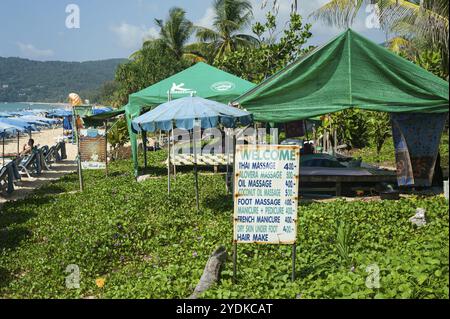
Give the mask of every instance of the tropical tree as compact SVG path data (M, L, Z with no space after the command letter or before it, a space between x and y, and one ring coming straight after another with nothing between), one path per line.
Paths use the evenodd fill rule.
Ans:
M184 9L178 7L174 7L169 10L168 18L165 21L161 19L155 19L155 23L159 28L159 38L163 44L167 46L172 55L178 60L184 59L195 62L206 60L201 51L201 44L193 43L195 44L188 44L189 41L195 29L194 24L186 18L186 13ZM130 58L135 60L141 58L143 50L154 45L154 39L151 39L144 42L142 49L132 54Z
M127 63L120 65L116 72L115 80L119 86L115 94L115 105L125 105L128 101L129 94L134 93L142 89L160 81L174 74L180 72L193 64L184 59L177 59L173 52L161 38L155 40L146 42L142 49L136 53L132 59Z
M293 10L288 21L284 25L282 33L278 34L276 10L267 11L265 22L256 22L253 26L252 31L259 40L259 44L253 47L244 47L232 52L224 54L222 57L215 59L214 65L226 71L234 74L246 80L258 83L272 75L308 52L313 48L304 46L312 35L310 31L312 24L304 24L301 15Z
M363 4L377 4L379 11L379 17L381 26L387 31L392 32L413 43L416 48L436 48L440 53L442 57L442 67L448 76L448 68L449 46L448 48L449 28L448 18L449 10L449 4L448 0L332 0L312 14L316 19L321 19L329 24L341 27L348 27L352 25L358 13L362 8Z
M225 54L236 50L241 47L247 47L259 43L257 39L250 35L242 33L244 29L250 25L253 15L252 10L252 6L249 0L215 0L213 3L213 8L215 12L215 16L213 20L213 29L202 27L196 27L197 31L196 34L199 41L207 43L209 48L214 52L215 58L219 58Z

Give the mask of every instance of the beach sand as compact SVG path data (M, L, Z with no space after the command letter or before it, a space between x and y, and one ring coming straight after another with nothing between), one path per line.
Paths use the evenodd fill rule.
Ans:
M8 201L13 201L24 198L35 190L52 181L57 180L66 175L77 171L77 166L75 160L77 152L77 146L66 142L66 150L68 158L62 162L52 164L50 171L44 171L41 175L30 178L22 176L22 180L16 183L14 192L10 195L0 194L0 205ZM41 132L33 132L32 138L35 140L35 145L39 145L41 147L47 145L50 147L56 144L59 136L62 136L62 128L42 130ZM6 140L5 147L5 153L17 154L17 138L13 139ZM29 138L28 136L21 136L19 141L20 151L27 142ZM2 151L2 144L0 140L0 155ZM2 160L0 157L0 165Z

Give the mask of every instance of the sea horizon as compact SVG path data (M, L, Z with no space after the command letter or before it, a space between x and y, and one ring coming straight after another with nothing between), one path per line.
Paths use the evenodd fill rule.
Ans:
M3 112L20 111L24 110L37 109L48 109L63 108L69 106L69 104L67 103L61 103L35 102L0 102L0 111Z

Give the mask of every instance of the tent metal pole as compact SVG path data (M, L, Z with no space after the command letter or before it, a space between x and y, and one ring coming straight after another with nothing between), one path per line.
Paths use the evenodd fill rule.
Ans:
M143 130L142 133L143 146L144 160L144 175L147 169L148 164L147 157L147 136L146 131Z
M170 194L171 186L171 179L170 181L171 175L171 157L171 145L172 144L168 143L168 161L167 165L168 173L168 194Z
M172 140L173 146L172 144L173 148L173 160L174 158L173 167L174 178L176 181L176 175L177 175L176 171L175 154L175 147L174 132L174 128L172 128ZM169 138L169 142L170 144L170 140Z
M196 125L195 127L196 120L194 120L193 138L194 162L194 167L195 183L196 195L196 199L197 211L199 211L199 194L198 177L197 158L197 154L196 135Z

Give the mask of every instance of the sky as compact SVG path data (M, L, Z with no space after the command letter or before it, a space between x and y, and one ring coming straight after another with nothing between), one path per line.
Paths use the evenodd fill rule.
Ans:
M154 18L165 19L170 8L176 6L184 8L189 19L197 25L211 27L213 13L212 6L213 0L0 0L0 57L18 57L44 61L54 60L63 61L86 61L113 58L127 58L134 52L140 48L143 40L158 36L158 30L154 22ZM313 24L312 32L313 36L307 44L320 46L344 30L310 19L309 14L329 1L327 0L298 0L299 10L305 21ZM351 28L378 43L386 42L386 36L381 30L371 27L371 14L362 10ZM279 0L279 19L281 25L288 20L292 0ZM261 9L262 0L251 0L254 10L254 22L264 20L265 12L271 8Z

